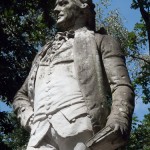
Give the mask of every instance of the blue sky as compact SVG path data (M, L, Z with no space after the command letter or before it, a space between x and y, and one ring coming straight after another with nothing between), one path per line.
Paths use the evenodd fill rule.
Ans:
M124 22L125 28L126 26L128 30L131 31L133 30L135 23L139 22L140 20L141 15L139 11L140 10L135 10L130 8L132 0L110 0L110 2L111 2L109 7L107 8L110 10L118 9L118 11L119 11L122 18L125 19ZM93 0L94 3L98 3L100 1L98 0Z
M130 31L132 31L134 27L135 23L139 22L140 20L141 15L140 14L139 10L135 10L130 8L130 7L132 0L109 0L111 1L111 5L107 8L110 10L119 9L117 10L121 13L120 14L124 20L124 24L126 28ZM135 109L135 113L139 118L141 121L143 118L144 114L148 113L147 108L150 107L149 105L145 105L143 104L141 99L137 99L139 100L136 100L135 105L136 103ZM11 108L6 106L5 104L0 102L0 111L9 111L13 110ZM100 0L93 0L94 3L98 2Z

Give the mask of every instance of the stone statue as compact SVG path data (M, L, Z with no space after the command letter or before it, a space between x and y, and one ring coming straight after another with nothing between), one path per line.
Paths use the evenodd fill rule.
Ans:
M134 94L125 63L125 60L118 43L115 39L108 35L100 34L95 32L95 18L94 5L91 0L57 0L55 9L54 10L57 16L57 22L58 32L55 37L54 40L47 43L34 59L31 70L25 82L16 95L13 102L14 109L23 126L30 132L30 137L27 150L86 150L93 149L87 147L85 143L99 131L105 127L109 127L113 129L113 131L120 131L123 136L129 136L131 121L134 105Z

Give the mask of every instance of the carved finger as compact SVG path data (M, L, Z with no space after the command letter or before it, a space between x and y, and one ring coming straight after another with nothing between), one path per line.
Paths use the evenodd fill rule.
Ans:
M114 132L119 130L119 124L115 124L114 127Z

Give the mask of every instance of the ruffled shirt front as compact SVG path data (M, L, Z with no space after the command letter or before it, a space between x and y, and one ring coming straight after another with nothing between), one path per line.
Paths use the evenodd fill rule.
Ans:
M61 110L68 119L68 120L72 120L73 119L81 113L86 113L86 109L82 94L79 87L76 77L74 65L74 61L73 54L72 52L74 39L73 38L73 34L67 34L71 37L69 38L64 33L63 35L59 33L55 36L55 40L51 48L43 58L38 69L35 85L35 89L34 110L34 121L39 120L39 118L45 118L47 114L48 115L52 115ZM68 108L68 110L73 110L70 112L63 108ZM82 111L78 111L80 110L80 107Z

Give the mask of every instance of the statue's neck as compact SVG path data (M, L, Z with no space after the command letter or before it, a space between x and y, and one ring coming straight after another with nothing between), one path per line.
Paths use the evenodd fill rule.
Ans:
M77 20L72 24L71 23L69 27L67 24L63 24L65 25L59 30L63 32L66 31L71 31L69 30L74 31L75 31L85 27L86 28L88 28L86 24L85 18L81 17L75 19Z

